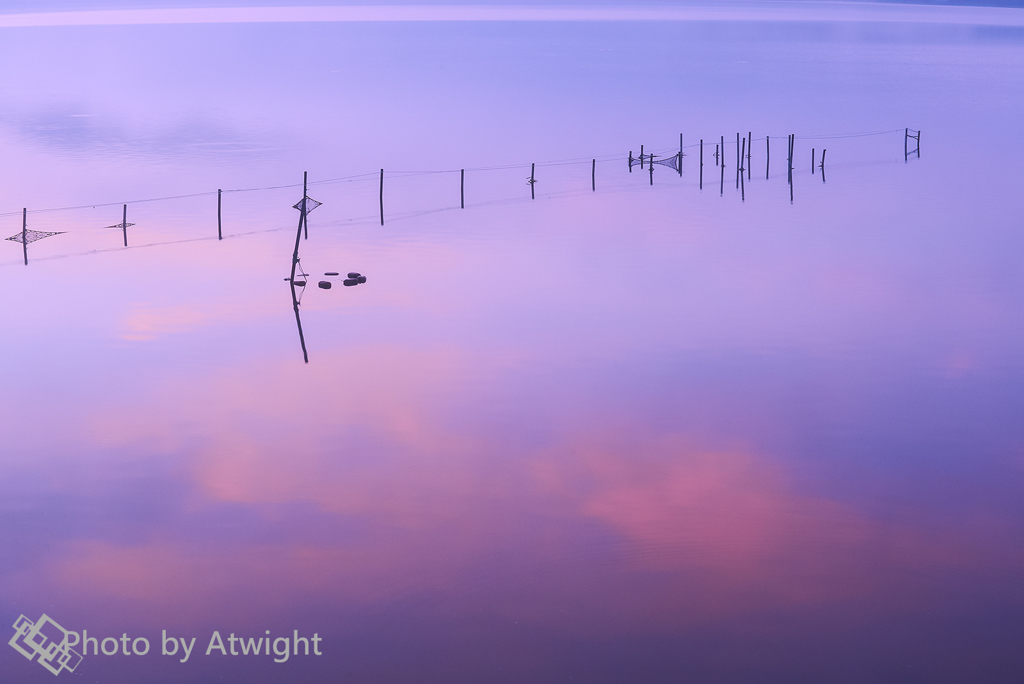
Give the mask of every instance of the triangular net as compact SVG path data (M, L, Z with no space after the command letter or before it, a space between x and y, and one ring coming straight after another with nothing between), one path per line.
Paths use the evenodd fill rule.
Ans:
M23 237L23 232L19 232L11 237L6 238L6 240L20 243L29 244L48 237L64 233L64 231L54 232L49 232L30 230L26 230Z
M296 210L303 211L303 202L307 203L305 209L307 214L322 204L322 203L310 197L307 197L293 205Z

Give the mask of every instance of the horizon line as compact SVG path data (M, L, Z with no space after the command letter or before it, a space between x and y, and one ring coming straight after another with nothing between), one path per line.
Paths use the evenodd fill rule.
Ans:
M671 6L473 5L367 5L276 6L98 10L81 10L0 14L0 28L198 24L419 22L583 22L732 21L921 23L1024 27L1024 8L898 4L867 2L809 2L761 1Z

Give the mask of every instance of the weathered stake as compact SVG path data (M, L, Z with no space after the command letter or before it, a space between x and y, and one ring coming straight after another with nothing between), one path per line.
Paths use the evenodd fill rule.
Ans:
M721 154L720 163L720 196L724 195L724 172L725 168L724 157L724 136L720 136L720 143Z
M794 134L790 134L788 141L788 159L787 164L788 182L792 184L793 159L794 147Z
M592 161L592 191L596 191L596 157Z
M127 235L127 221L126 216L127 210L127 206L125 203L123 206L123 222L122 220L123 238L124 246L126 247L128 246Z
M815 174L815 155L816 151L815 148L812 148L812 160L811 167L812 175Z
M740 147L740 135L737 131L736 138L736 154L737 158L736 165L736 189L739 189L739 184L740 176L742 173L742 159Z
M793 184L793 161L795 150L795 134L791 134L790 137L788 170L789 176L789 182L790 196L791 204L793 201L793 195L794 191Z
M299 248L303 233L303 228L305 224L306 212L307 178L307 172L304 172L303 193L303 200L300 205L300 214L293 253L293 257L289 281L294 284L295 273L299 258Z
M28 263L27 252L27 208L23 208L23 224L22 235L23 251L24 263L27 267Z
M680 143L678 157L677 171L679 176L682 177L682 169L683 147L683 135L681 132L680 137Z
M385 169L381 169L380 172L379 198L380 214L380 223L382 227L384 224L384 213L383 192L384 170Z
M531 191L531 199L535 199L535 163L531 163L531 174L529 183Z
M218 219L218 240L222 240L222 190L218 188L217 221Z
M699 156L699 189L702 190L703 166L703 139L700 139Z
M771 137L766 135L766 180L770 179L769 178L770 164L770 145L769 138Z
M745 184L743 171L745 171L741 165L739 172L739 176L741 193L741 200L745 202ZM745 137L742 142L743 148L740 156L741 162L743 159L747 152L746 146L747 142ZM749 166L749 159L748 164Z
M740 177L741 201L745 201L745 182L744 177L741 171ZM744 143L746 142L744 139Z
M463 210L465 206L464 199L464 184L465 170L461 168L460 177L460 206Z

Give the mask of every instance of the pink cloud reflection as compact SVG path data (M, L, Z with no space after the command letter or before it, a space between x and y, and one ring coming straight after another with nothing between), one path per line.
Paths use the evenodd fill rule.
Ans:
M545 448L522 447L505 433L469 421L481 390L467 379L482 379L479 363L450 349L417 350L377 346L326 358L303 381L300 400L293 400L294 365L235 369L209 381L203 397L188 396L190 382L162 387L155 404L122 412L124 425L107 417L96 425L100 442L155 443L168 450L188 449L159 406L168 401L204 440L185 456L196 493L193 507L232 504L261 507L268 519L283 515L280 505L307 504L339 521L357 521L364 533L343 541L242 541L183 535L156 526L143 544L127 545L96 539L75 540L54 556L45 576L68 594L91 600L116 597L159 606L163 615L217 605L227 614L285 608L311 598L342 605L386 603L424 592L444 597L449 609L483 604L514 617L584 631L609 631L695 622L769 608L867 603L884 610L915 607L915 578L934 568L989 572L967 529L940 537L902 525L869 520L850 506L796 491L775 461L748 448L709 448L683 434L653 434L637 421L555 428ZM494 586L484 593L470 589L489 577ZM306 522L300 517L285 523L298 532Z

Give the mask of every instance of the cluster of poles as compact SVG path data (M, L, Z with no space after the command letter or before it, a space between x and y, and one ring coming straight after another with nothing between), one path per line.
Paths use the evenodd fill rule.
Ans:
M651 186L654 181L654 166L659 165L671 168L681 177L683 172L684 147L681 133L678 151L669 155L648 153L641 144L639 157L634 157L631 150L627 158L629 173L636 164L643 170L648 170ZM753 139L751 131L745 137L736 132L735 187L740 192L741 200L745 201L745 184L752 179L754 143L762 139ZM27 208L22 210L22 231L6 240L23 243L23 263L28 264L28 243L60 233L27 230L28 212ZM307 196L307 178L304 173L303 200L295 208L300 210L301 216L293 260L293 278L297 257L300 234L304 233L308 238L308 228L306 224L307 202L314 202L313 209L320 204ZM719 169L720 196L724 194L726 161L724 136L720 136L719 142L714 144L713 162ZM793 200L793 181L796 135L791 133L787 138L786 170L791 203ZM905 162L912 154L920 157L920 131L906 128L904 132ZM816 148L811 147L811 174L820 172L821 182L825 182L825 168L826 149L822 149L819 157ZM385 169L379 170L379 221L381 226L385 225ZM704 138L688 147L698 147L698 187L703 191L705 144ZM127 221L128 203L122 205L122 222L107 228L118 228L122 232L123 246L128 247L128 228L133 225ZM223 189L217 189L217 239L223 240ZM537 163L531 163L528 182L531 199L536 199ZM771 137L765 136L765 180L769 179L771 172ZM466 168L459 169L460 183L460 209L466 208ZM591 161L591 190L596 193L596 171L598 159L594 157ZM895 132L894 131L858 135L878 135ZM207 195L212 193L198 193L190 196ZM613 161L610 156L601 161ZM571 163L586 163L574 159ZM914 149L910 145L911 139L915 142ZM367 174L353 178L366 178ZM492 168L517 168L509 166ZM252 188L256 190L271 188ZM334 179L330 182L346 179Z
M735 166L735 188L741 192L741 200L745 201L745 182L751 180L753 167L752 161L754 140L750 131L746 137L737 132L735 146L736 153ZM790 194L790 201L793 202L793 178L796 134L790 134L787 138L787 178ZM720 195L724 194L725 168L725 137L720 135L720 141L715 145L713 159L720 172ZM827 150L823 148L819 159L815 148L811 148L811 171L812 175L820 171L821 179L825 183L825 158ZM703 190L704 142L702 138L698 144L699 152L699 188ZM771 159L770 150L770 135L764 138L765 144L765 179L769 180ZM641 161L644 159L643 150L641 146ZM680 161L682 155L680 150Z

